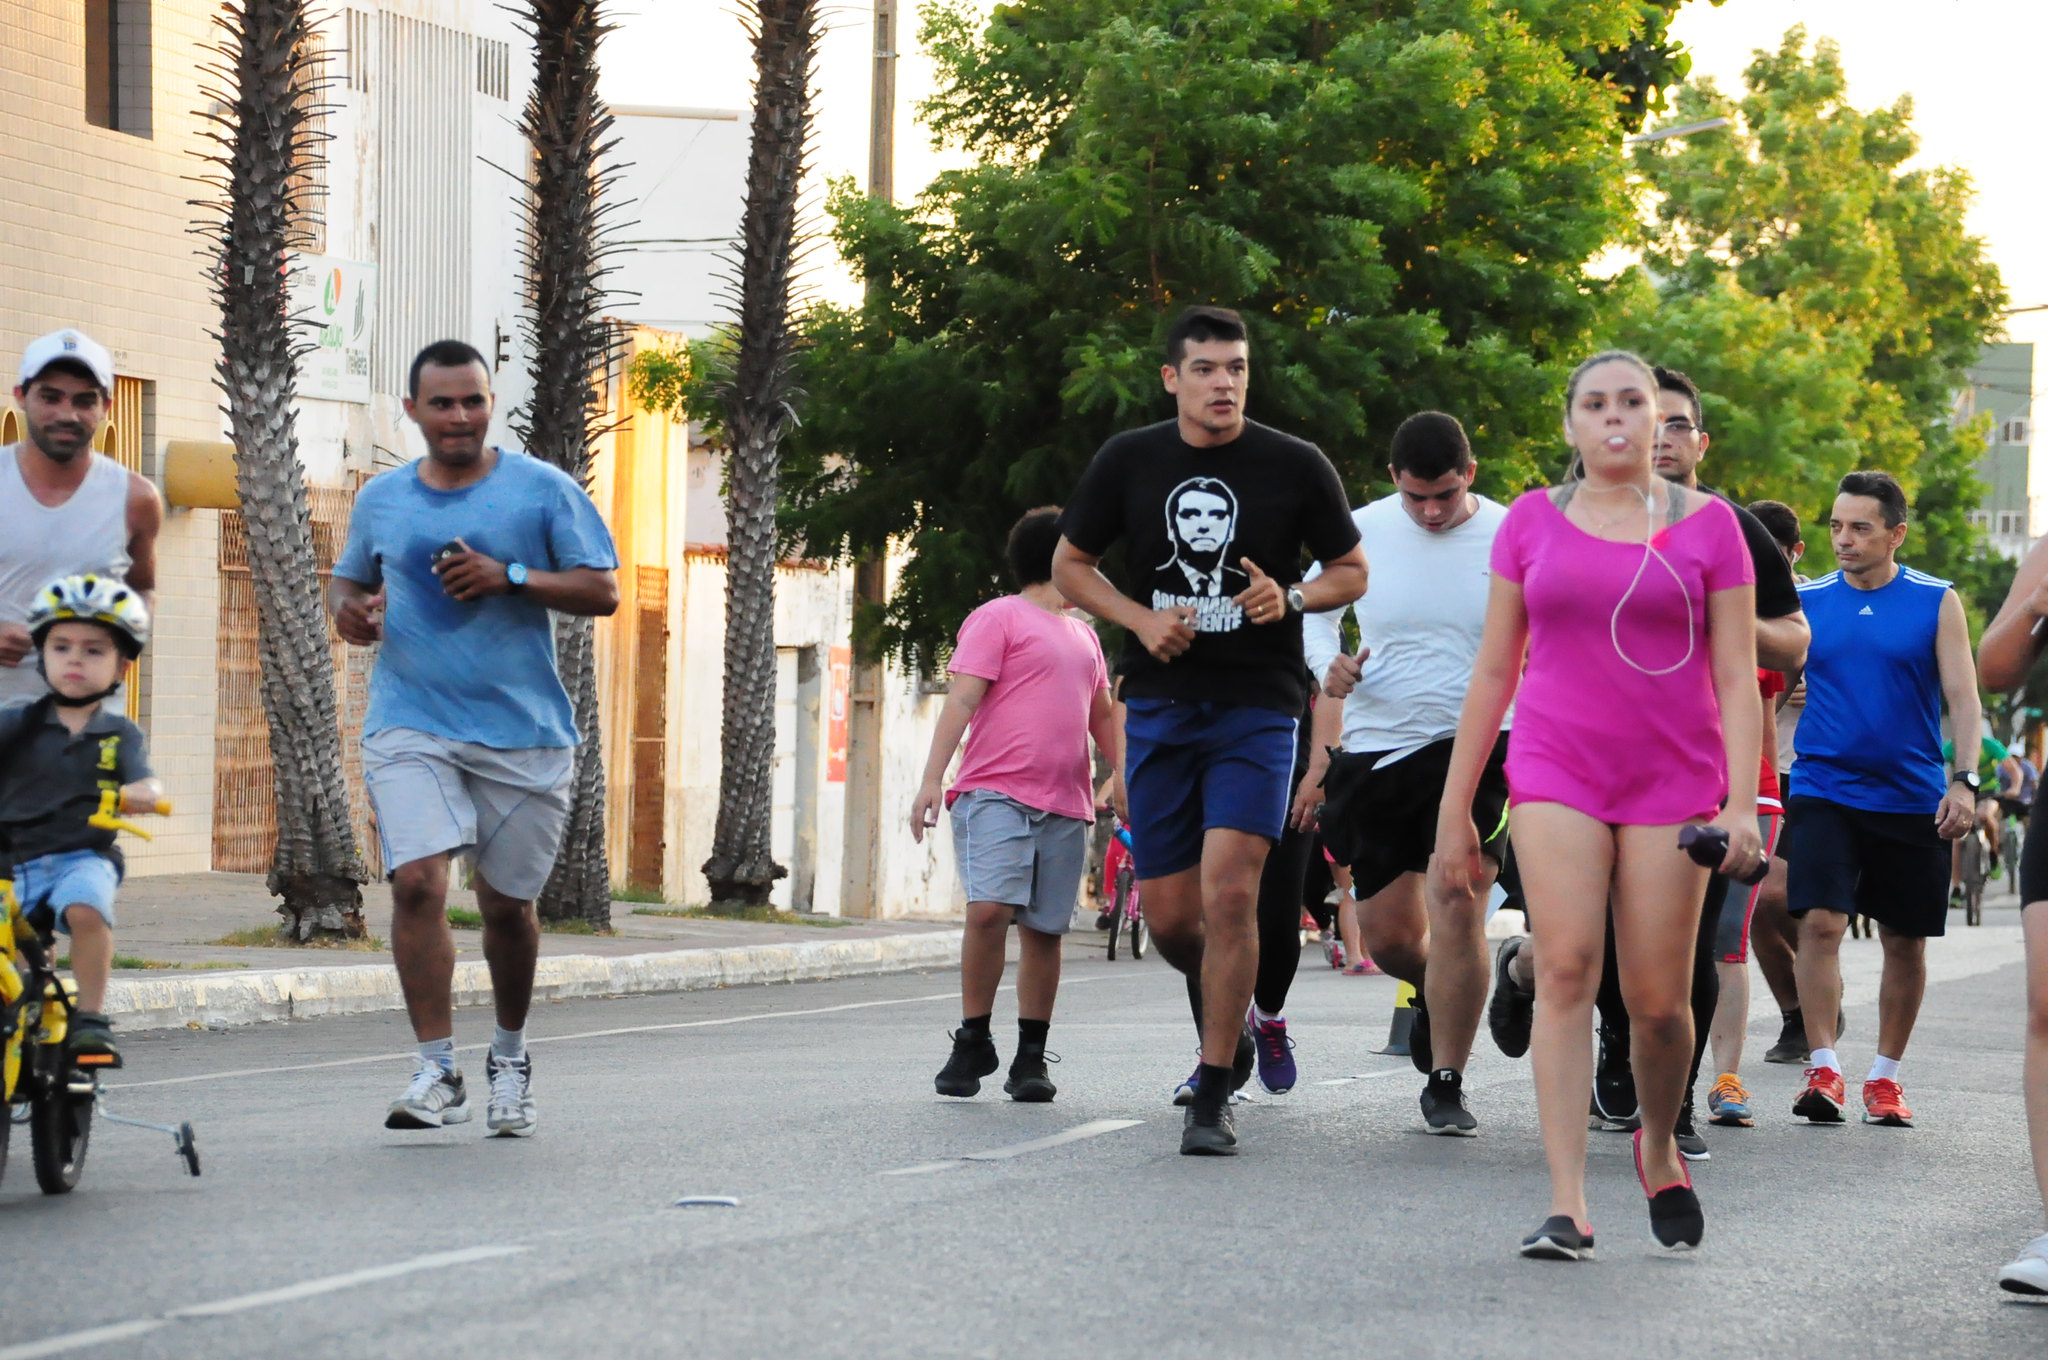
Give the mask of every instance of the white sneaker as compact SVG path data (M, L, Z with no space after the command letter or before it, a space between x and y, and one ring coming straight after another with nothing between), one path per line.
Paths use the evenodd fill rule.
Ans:
M390 1107L384 1126L390 1129L426 1129L467 1122L473 1113L467 1103L464 1081L459 1070L429 1060L419 1068L403 1096Z
M2031 1295L2048 1295L2048 1234L2035 1239L2025 1247L2017 1258L2003 1267L1998 1274L1998 1285L2010 1292Z
M487 1056L487 1072L490 1088L487 1116L487 1124L493 1135L501 1137L531 1137L537 1126L537 1108L531 1093L531 1055L524 1056L515 1062L492 1053Z

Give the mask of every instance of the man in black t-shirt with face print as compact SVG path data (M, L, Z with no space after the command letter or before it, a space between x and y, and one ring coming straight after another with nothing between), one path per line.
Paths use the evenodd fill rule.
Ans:
M1178 404L1176 419L1113 437L1094 458L1062 515L1053 581L1069 601L1128 630L1120 668L1126 715L1126 777L1134 854L1148 922L1161 955L1186 975L1202 1041L1181 1147L1184 1154L1233 1155L1237 1145L1228 1099L1251 1071L1245 1023L1257 966L1256 900L1262 865L1286 824L1298 724L1308 701L1300 616L1350 603L1365 591L1366 565L1339 476L1316 447L1244 418L1249 352L1244 323L1234 311L1202 307L1183 312L1169 331L1162 383ZM1102 555L1121 539L1128 578L1122 590L1098 569ZM1315 581L1300 581L1310 556L1323 565Z

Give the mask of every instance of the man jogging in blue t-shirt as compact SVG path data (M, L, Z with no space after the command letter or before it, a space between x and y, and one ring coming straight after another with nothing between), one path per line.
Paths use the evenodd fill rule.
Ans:
M427 457L377 476L359 492L328 598L339 634L354 645L380 643L362 742L363 768L393 889L392 949L421 1056L415 1077L387 1113L386 1128L415 1129L465 1122L472 1116L453 1052L451 993L455 951L444 912L451 856L471 856L498 1025L486 1066L490 1087L488 1126L496 1136L528 1136L537 1123L524 1032L538 950L538 924L532 904L551 872L569 809L577 734L570 702L556 672L550 612L606 616L617 608L616 556L610 534L584 490L554 466L486 443L494 402L483 357L461 341L442 341L423 349L412 365L405 409L425 437Z
M1795 972L1813 1063L1793 1113L1815 1122L1841 1122L1846 1089L1834 1045L1841 999L1839 944L1853 914L1877 921L1884 954L1877 1056L1862 1090L1866 1123L1909 1127L1912 1117L1896 1078L1925 990L1925 940L1945 933L1949 842L1967 834L1975 819L1979 779L1974 758L1961 756L1952 772L1942 757L1940 710L1945 697L1953 731L1977 733L1981 719L1975 667L1962 603L1948 583L1899 564L1895 556L1906 535L1907 502L1898 482L1884 472L1853 472L1841 480L1829 527L1840 570L1798 588L1812 634L1806 673L1807 703L1796 734L1797 780L1788 807L1788 910L1801 924Z

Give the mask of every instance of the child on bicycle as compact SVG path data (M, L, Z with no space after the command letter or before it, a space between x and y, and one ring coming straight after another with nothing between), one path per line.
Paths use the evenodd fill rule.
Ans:
M163 793L148 764L144 734L126 716L103 705L118 690L124 666L140 655L149 634L149 615L138 593L116 578L80 574L53 581L33 601L26 624L49 692L0 711L0 865L11 864L16 898L31 925L69 935L78 996L69 1031L73 1051L114 1053L111 1025L103 1011L113 952L114 900L125 867L112 829L93 822L103 811L154 811ZM104 806L111 793L117 808Z

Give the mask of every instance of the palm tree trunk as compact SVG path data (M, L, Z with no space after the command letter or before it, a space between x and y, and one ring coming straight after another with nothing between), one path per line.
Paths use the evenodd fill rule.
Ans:
M268 882L293 937L363 933L360 886L368 877L350 825L332 663L316 568L307 494L295 440L295 343L288 329L285 266L310 205L295 201L303 191L292 172L321 153L305 121L320 77L313 69L305 0L246 0L217 16L224 40L212 49L221 62L209 70L223 88L207 91L226 111L207 114L215 124L212 183L224 196L202 230L215 244L215 295L221 309L219 382L226 397L258 619L260 669L275 777L277 840Z
M711 857L703 865L714 907L765 904L775 880L788 872L774 861L771 844L771 804L777 667L773 632L779 445L796 400L791 300L799 195L811 130L811 70L819 39L820 0L753 0L748 15L754 39L757 79L743 216L734 369L720 393L730 439L728 478L728 561L720 803Z
M535 42L536 76L520 128L532 147L532 178L526 202L523 246L529 307L524 320L532 351L532 394L521 428L530 453L556 465L587 487L602 405L601 379L615 352L615 337L604 321L604 196L611 117L598 95L598 48L610 30L601 0L527 0L521 20ZM587 920L598 930L610 929L610 877L607 854L606 782L602 751L593 618L558 616L555 622L558 671L574 705L579 737L570 816L556 864L536 906L544 920Z

